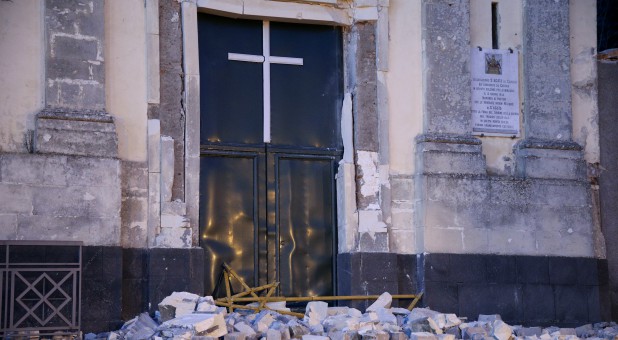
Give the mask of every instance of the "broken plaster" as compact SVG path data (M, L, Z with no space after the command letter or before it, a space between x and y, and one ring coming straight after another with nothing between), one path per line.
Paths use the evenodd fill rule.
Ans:
M362 151L358 150L357 153L357 165L362 175L360 182L360 192L362 196L367 197L373 196L378 197L381 182L378 167L378 152Z

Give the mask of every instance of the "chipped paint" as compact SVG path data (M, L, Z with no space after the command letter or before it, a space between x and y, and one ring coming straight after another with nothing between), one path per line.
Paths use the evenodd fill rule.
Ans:
M381 233L387 232L387 226L382 220L382 215L381 211L377 210L358 210L359 230L358 228L359 233L367 233L371 234L372 238L375 238L375 233Z
M378 152L362 151L357 151L357 165L362 175L360 182L360 192L363 197L378 196L381 182L380 179L380 175L378 169Z

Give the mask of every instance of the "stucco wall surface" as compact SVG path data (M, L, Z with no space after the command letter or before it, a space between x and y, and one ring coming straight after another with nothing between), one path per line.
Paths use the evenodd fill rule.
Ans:
M106 110L115 118L116 130L118 137L118 155L121 160L146 162L147 107L146 84L146 39L145 8L143 0L125 0L123 1L105 1L105 36Z
M422 132L423 126L423 70L421 28L421 0L391 0L389 9L388 54L388 72L386 72L386 86L388 90L388 113L390 174L389 179L391 190L391 218L390 239L391 251L399 253L414 253L416 236L413 228L414 182L413 178L414 170L414 137Z
M0 75L0 139L0 152L26 152L27 148L24 144L26 131L34 129L34 116L43 107L44 97L44 88L43 79L44 73L43 62L44 58L43 35L43 0L23 0L21 1L0 1Z

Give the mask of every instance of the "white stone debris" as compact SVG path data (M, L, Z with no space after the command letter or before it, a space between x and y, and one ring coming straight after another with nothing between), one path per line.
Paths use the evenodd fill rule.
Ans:
M160 324L145 312L124 324L120 330L98 334L86 334L84 338L90 340L104 339L108 340L175 339L200 340L288 340L294 339L311 340L451 340L459 339L474 340L618 340L618 324L605 322L584 325L576 328L510 326L498 315L479 315L477 321L463 322L457 315L442 313L426 308L415 308L411 311L398 307L391 308L392 296L386 292L363 313L357 309L346 307L328 307L327 302L313 301L307 304L303 318L282 314L275 310L289 310L284 302L268 303L270 309L255 313L249 310L238 310L228 314L225 308L217 307L212 297L202 297L184 292L175 292L159 303Z
M256 334L255 330L250 326L247 324L243 322L239 322L234 324L234 329L235 329L239 332L247 336L254 335Z
M161 318L163 322L185 315L190 314L194 312L197 304L200 297L198 295L186 292L174 292L169 296L168 296L161 301L158 305Z
M217 311L219 307L215 306L214 299L210 296L206 296L208 297L199 297L197 301L197 306L195 310L198 312L203 312L212 313L217 312Z
M307 304L304 320L307 323L312 326L317 325L322 323L324 319L328 316L328 305L326 302L318 301L312 301Z
M158 330L165 330L170 329L172 330L179 329L183 331L190 331L194 335L215 337L217 338L227 334L227 328L222 314L201 314L196 313L192 314L188 314L166 321L159 326Z
M494 339L499 340L508 340L512 336L513 332L512 328L501 320L497 319L496 320L492 322L492 328L491 335Z
M392 296L388 292L384 292L374 303L367 308L367 312L375 311L380 308L390 308L391 306L392 300Z

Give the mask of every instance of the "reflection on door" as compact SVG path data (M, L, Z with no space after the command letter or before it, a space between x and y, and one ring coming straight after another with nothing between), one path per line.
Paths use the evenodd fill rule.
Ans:
M342 69L341 30L336 27L233 19L203 14L198 15L199 32L201 105L200 243L205 253L205 291L209 295L217 285L221 272L221 264L226 261L251 287L280 280L280 295L291 296L312 294L329 295L334 293L336 243L335 170L342 153L340 133L340 114L342 98Z

